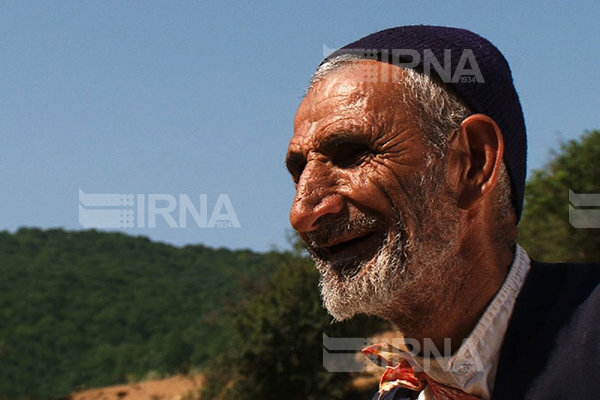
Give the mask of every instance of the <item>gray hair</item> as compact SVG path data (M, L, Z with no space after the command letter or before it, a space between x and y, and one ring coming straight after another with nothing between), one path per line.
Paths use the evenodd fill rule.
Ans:
M415 120L433 152L428 157L437 156L440 160L446 157L449 145L454 133L459 129L463 120L473 113L465 103L440 83L426 75L409 68L404 68L403 90L397 94L408 107L415 111ZM499 173L497 186L498 194L497 204L498 218L505 222L511 215L515 213L512 201L512 192L510 178L504 162L502 162ZM322 64L312 76L307 92L332 72L344 66L355 63L365 59L356 55L350 54L343 54L327 60Z

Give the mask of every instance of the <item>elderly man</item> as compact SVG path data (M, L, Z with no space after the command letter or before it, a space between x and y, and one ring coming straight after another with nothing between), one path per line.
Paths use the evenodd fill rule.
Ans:
M428 343L449 353L431 360L421 352L403 352L403 358L389 357L393 347L371 346L365 352L388 362L376 399L591 399L600 397L600 267L589 265L550 265L530 260L524 250L516 244L517 228L522 209L526 168L526 137L522 110L507 61L491 43L470 31L421 25L393 28L369 35L336 51L320 64L295 118L295 133L290 143L286 161L297 191L289 219L307 245L320 273L323 302L333 317L340 321L362 313L382 317L394 322L405 341L423 350Z

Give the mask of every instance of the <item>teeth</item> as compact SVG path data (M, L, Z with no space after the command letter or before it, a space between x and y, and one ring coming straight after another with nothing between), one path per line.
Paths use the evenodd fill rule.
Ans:
M353 237L352 238L341 241L338 242L333 245L331 245L327 247L326 248L331 251L331 250L333 247L342 246L347 244L353 241L360 240L367 238L368 236L372 234L373 233L365 233L365 234Z

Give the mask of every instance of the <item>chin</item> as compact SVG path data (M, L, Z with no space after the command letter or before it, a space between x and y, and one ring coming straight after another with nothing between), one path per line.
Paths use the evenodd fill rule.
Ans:
M398 234L384 242L371 258L361 261L352 260L343 265L335 264L321 258L317 254L313 254L316 266L321 275L320 286L322 299L325 307L335 320L342 321L349 319L359 314L373 315L387 319L394 310L392 304L397 303L398 297L405 293L405 284L407 279L405 248L402 242L402 235Z

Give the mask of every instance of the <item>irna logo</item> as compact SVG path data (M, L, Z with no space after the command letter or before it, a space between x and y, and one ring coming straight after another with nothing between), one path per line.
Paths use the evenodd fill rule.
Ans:
M186 228L191 220L198 228L240 228L240 224L228 194L219 194L209 215L208 195L200 194L195 203L187 194L180 194L176 196L169 194L152 194L86 193L79 189L79 223L86 228L155 228L159 224L165 224L171 228Z

